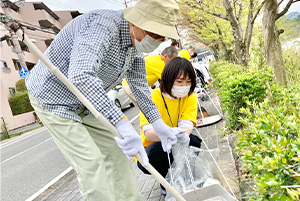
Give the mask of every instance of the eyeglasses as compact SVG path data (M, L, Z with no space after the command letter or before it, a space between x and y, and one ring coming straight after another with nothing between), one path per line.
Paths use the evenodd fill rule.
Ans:
M168 37L161 36L157 34L146 31L145 32L145 33L154 39L158 41L164 42L164 41L168 40Z

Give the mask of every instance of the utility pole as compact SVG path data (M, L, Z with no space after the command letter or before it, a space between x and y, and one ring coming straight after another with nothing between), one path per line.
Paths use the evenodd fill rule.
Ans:
M138 1L136 0L124 0L125 7L127 8L128 7L128 3L132 3Z
M14 50L17 55L20 65L24 67L27 71L28 69L26 65L25 58L25 57L23 52L19 43L18 37L13 31L9 29L10 33L10 34L14 48ZM7 0L1 0L1 5L3 9L4 15L9 18L11 18L10 15L10 2Z

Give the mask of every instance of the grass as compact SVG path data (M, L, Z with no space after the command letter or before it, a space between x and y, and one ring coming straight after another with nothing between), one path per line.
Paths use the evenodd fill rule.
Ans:
M22 135L33 131L36 130L40 129L42 127L39 127L35 128L31 130L24 132L17 133L13 134L9 134L9 137L6 137L5 135L5 137L1 135L1 142L5 140L9 139Z
M1 141L2 141L13 138L14 137L19 136L23 134L23 132L19 133L9 135L9 137L6 136L2 136L1 134Z

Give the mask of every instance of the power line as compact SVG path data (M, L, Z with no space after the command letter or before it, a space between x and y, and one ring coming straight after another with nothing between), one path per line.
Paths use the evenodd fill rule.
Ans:
M76 8L68 4L55 0L44 0L45 2L49 1L47 2L52 2L56 4L60 4L60 6L63 6L78 10L78 8Z
M112 0L104 0L106 1L113 4L120 6L122 6L123 8L124 5L118 2L116 2Z
M122 4L124 7L124 3L118 0L110 0L119 4Z
M56 7L60 8L64 10L68 10L69 9L58 5L55 3L44 1L45 4L49 4Z

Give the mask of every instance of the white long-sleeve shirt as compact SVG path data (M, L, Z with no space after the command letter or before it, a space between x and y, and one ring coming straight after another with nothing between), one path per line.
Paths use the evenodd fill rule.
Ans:
M199 70L203 75L206 83L207 82L208 82L209 79L211 79L207 70L204 65L202 65L199 63L192 63L192 64L194 68Z

